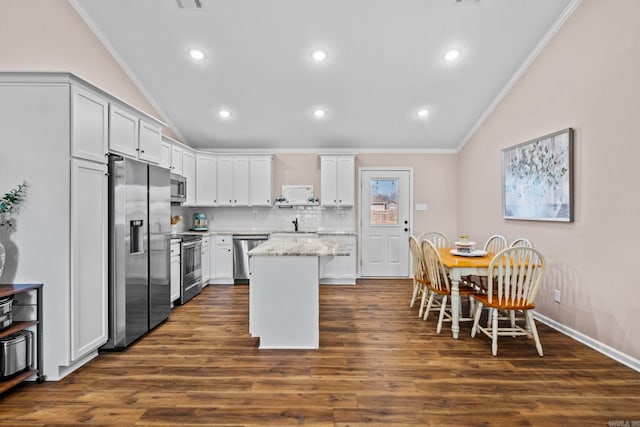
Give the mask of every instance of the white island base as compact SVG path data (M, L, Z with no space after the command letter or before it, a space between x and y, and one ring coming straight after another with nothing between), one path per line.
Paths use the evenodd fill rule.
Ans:
M321 263L325 264L333 257L305 256L252 256L251 261L249 328L251 336L260 338L259 349L319 349L319 273Z

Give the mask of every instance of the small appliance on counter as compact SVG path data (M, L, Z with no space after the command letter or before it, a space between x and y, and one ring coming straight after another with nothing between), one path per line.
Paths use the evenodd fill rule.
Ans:
M195 213L193 216L193 222L191 230L194 231L208 231L208 221L205 214L203 213Z
M8 336L0 340L0 380L5 380L24 371L33 367L33 359L32 355L33 347L33 332L25 330Z

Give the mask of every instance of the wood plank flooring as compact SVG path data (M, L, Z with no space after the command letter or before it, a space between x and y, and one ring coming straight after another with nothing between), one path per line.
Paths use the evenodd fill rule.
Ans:
M497 358L491 356L490 342L485 336L469 337L470 323L463 323L460 340L452 340L449 323L437 335L435 317L425 322L417 318L417 308L409 309L410 282L403 280L359 280L357 286L321 286L321 348L317 351L257 350L257 341L248 335L248 286L208 286L200 296L173 311L169 320L122 353L104 353L60 382L26 383L0 396L0 425L27 426L76 425L177 425L275 426L296 425L340 426L383 425L479 426L484 425L511 426L517 425L564 426L606 425L611 420L640 420L640 374L539 323L539 332L545 355L539 358L532 340L500 338Z

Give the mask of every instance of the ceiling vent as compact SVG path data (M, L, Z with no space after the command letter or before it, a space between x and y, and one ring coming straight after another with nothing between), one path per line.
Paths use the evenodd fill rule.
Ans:
M178 8L188 10L199 10L203 9L203 7L202 0L176 0L177 2Z

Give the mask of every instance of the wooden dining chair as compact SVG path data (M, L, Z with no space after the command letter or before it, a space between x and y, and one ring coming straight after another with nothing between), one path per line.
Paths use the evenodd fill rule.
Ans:
M510 245L510 247L515 247L519 246L533 248L533 245L529 239L523 238L516 238Z
M421 244L429 279L427 286L429 291L429 299L424 314L423 320L427 320L429 314L434 304L439 302L439 317L436 332L440 333L444 321L452 321L452 316L451 311L447 309L447 301L451 294L451 289L449 276L436 247L430 240L424 239ZM462 281L459 285L459 293L461 298L466 297L470 298L470 303L473 307L473 296L477 293L475 289ZM459 321L472 321L473 317L462 317L462 310L459 310L460 316Z
M501 235L496 234L488 238L484 245L483 250L494 255L507 247L507 241L505 237ZM462 279L470 284L474 287L481 292L486 292L487 285L486 276L468 275L470 276L464 276Z
M448 238L444 233L432 231L433 232L425 232L419 235L418 239L419 243L426 239L430 241L437 248L447 248L452 247Z
M425 293L428 293L427 282L428 284L428 278L422 250L417 238L413 236L409 236L409 245L412 257L413 269L413 284L412 297L410 303L410 308L413 308L417 299L420 298L421 302L418 316L422 318L422 313L424 306L424 302L426 299Z
M496 254L489 265L488 274L488 287L487 292L475 296L476 308L471 334L473 338L478 330L492 339L492 355L497 356L498 336L526 336L533 338L539 355L544 355L533 317L535 306L535 299L543 276L545 265L544 258L541 253L531 247L517 246L505 249ZM511 312L522 311L525 315L526 329L512 321L508 326L501 326L499 311ZM482 327L479 322L483 308L489 309L490 326Z

